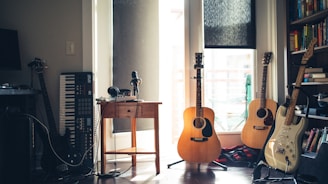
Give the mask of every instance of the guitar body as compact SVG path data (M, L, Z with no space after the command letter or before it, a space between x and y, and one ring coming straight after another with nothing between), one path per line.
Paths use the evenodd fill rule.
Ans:
M270 167L283 171L286 173L291 173L295 172L298 168L300 158L301 154L302 144L302 138L305 131L307 127L308 121L307 119L295 116L295 109L301 85L303 78L306 65L308 61L313 55L314 46L318 40L316 38L312 38L311 42L308 47L302 58L301 63L299 67L299 71L295 82L295 86L288 104L288 108L284 106L280 106L276 114L275 128L270 138L265 146L264 154L266 161Z
M203 115L202 117L196 117L196 107L188 107L184 112L184 128L178 142L178 153L185 161L193 163L208 163L216 159L220 155L221 151L221 145L213 127L214 127L214 113L212 109L206 107L202 107ZM200 120L202 123L198 125L197 120Z
M288 125L284 123L286 119L286 114L287 108L283 106L280 106L277 112L275 127L274 131L272 135L268 141L265 147L265 158L267 162L271 167L290 173L294 172L298 168L301 151L301 145L302 137L307 127L308 122L307 119L295 116L292 124Z
M261 101L260 99L256 99L251 101L249 105L249 115L241 133L241 139L243 143L247 146L251 148L257 149L261 149L263 148L268 136L275 119L277 109L278 105L277 104L274 100L268 99L267 98L265 102L266 106L265 108L261 108Z
M41 160L41 165L42 169L48 173L53 173L66 171L67 169L66 165L63 164L57 157L54 153L54 151L62 158L63 158L66 162L69 148L68 138L65 134L65 136L50 135L50 138L52 142L52 144L53 150L51 147L48 140L48 136L45 132L41 135L43 146L43 148Z
M241 133L241 139L244 144L249 147L256 149L262 149L267 139L269 133L273 124L277 108L277 102L270 99L265 99L266 93L266 87L268 64L270 63L272 52L265 52L262 60L263 68L262 82L261 93L261 98L253 100L249 105L249 115Z

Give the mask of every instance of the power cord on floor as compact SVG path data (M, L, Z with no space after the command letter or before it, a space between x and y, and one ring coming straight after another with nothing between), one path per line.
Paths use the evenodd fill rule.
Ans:
M117 170L117 156L118 155L114 154L114 167L113 171L111 171L107 173L103 174L99 173L97 173L97 176L100 178L113 178L118 177L123 174L125 173L132 168L132 165L127 169L125 171L121 172ZM116 141L116 135L115 131L112 132L114 136L114 150L118 149L117 148Z
M80 180L82 180L90 176L94 175L94 168L86 167L81 167L83 168L79 167L82 166L86 156L87 156L88 152L92 150L94 146L94 144L89 148L85 151L80 159L76 164L70 163L64 160L56 151L53 146L49 130L45 124L44 124L37 118L33 115L24 113L26 114L20 114L30 119L30 121L34 120L35 121L45 130L50 149L53 153L63 164L63 166L59 166L62 168L57 168L58 172L55 176L55 178L51 178L49 174L47 174L43 180L55 179L55 182L59 182L63 184L78 184ZM71 168L70 170L68 167L69 165Z
M56 151L53 146L51 139L49 130L39 119L34 116L30 114L22 114L33 119L37 122L45 129L47 136L47 137L51 150L58 159L63 163L69 166L73 167L77 167L82 165L84 160L87 155L87 154L93 147L93 145L84 152L80 160L77 164L72 164L64 160Z
M114 170L109 172L110 173L103 174L99 174L98 172L97 176L101 178L114 178L119 176L122 174L118 171L117 170L117 164L116 159L117 161L116 153L114 156ZM116 135L114 131L113 130L114 138L114 150L116 150Z

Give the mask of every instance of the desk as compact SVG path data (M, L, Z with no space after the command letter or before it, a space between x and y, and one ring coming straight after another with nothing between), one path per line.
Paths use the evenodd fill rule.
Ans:
M31 89L0 89L0 154L0 183L28 183L32 182L32 174L36 168L36 156L35 151L36 151L34 135L34 126L31 120L26 116L21 115L21 113L25 113L35 115L36 111L36 95L40 93L40 91Z
M104 174L106 169L106 154L132 154L132 166L136 166L136 154L155 154L156 156L155 160L156 168L156 174L160 174L160 167L159 144L159 133L158 106L162 102L99 102L101 109L101 170L101 174ZM106 129L107 123L103 120L107 118L131 118L131 148L120 150L108 151L106 147L106 133L107 127ZM148 151L137 148L136 141L136 118L154 118L154 150Z

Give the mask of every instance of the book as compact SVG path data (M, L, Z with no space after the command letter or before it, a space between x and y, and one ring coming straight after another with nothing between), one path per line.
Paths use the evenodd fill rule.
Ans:
M327 127L324 127L322 130L321 138L320 138L317 148L317 152L318 152L320 148L322 143L325 142L326 142L327 136Z
M328 78L305 78L304 77L303 82L328 82Z
M324 78L328 77L328 73L321 72L319 73L306 73L304 74L304 78Z
M313 140L315 132L316 132L316 128L312 128L310 131L309 136L308 136L305 148L305 152L308 152L310 148L310 146Z
M315 133L314 131L314 136L311 143L308 151L311 152L316 152L317 144L320 137L320 131L321 133L320 129L316 128Z
M319 67L315 68L309 67L311 68L305 68L304 74L305 73L323 73L323 68Z
M289 36L290 36L290 50L293 51L297 51L295 45L296 41L295 43L295 36L294 32L295 31L291 32Z
M324 142L328 141L326 140L327 138L327 127L324 127L322 135L322 142L320 143Z

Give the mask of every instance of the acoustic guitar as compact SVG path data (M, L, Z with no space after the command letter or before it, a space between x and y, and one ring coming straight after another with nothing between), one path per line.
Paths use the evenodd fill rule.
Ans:
M247 146L251 148L258 149L262 149L264 145L273 124L276 112L278 105L274 100L270 99L266 99L267 74L268 66L272 57L272 52L265 52L262 61L263 67L262 82L261 95L260 99L253 99L249 105L249 115L241 133L241 139L243 143Z
M197 72L197 76L195 77L197 81L196 98L196 107L190 107L185 110L183 115L184 119L184 128L178 142L178 152L182 159L188 162L195 163L207 163L211 162L216 159L220 155L221 151L221 144L216 133L214 129L214 111L207 107L202 107L201 84L201 69L203 68L202 59L202 53L195 53L196 62L194 66Z
M301 145L302 137L306 128L308 123L307 118L302 118L295 115L295 108L298 97L299 92L304 75L305 68L308 61L313 55L313 50L317 40L313 38L306 51L302 58L295 84L289 104L288 108L283 105L279 107L277 111L276 116L275 128L270 138L266 144L265 148L264 153L265 158L268 165L273 168L278 169L287 173L291 173L295 172L298 167L301 153Z

